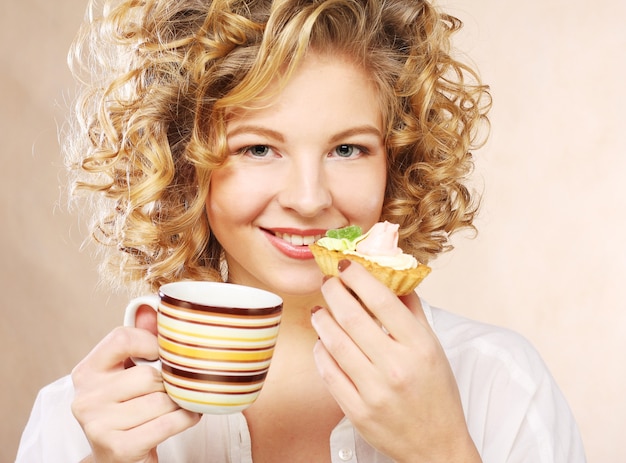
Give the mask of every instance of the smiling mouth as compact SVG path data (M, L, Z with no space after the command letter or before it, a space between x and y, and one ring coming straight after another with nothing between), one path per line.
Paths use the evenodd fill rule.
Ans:
M322 234L316 235L310 235L306 236L294 234L282 233L278 232L274 232L273 235L292 245L297 246L307 246L313 243L324 236Z

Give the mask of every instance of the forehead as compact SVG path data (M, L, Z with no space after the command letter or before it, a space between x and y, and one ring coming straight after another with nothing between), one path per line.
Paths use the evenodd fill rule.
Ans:
M226 112L229 125L245 119L275 119L281 117L293 117L306 115L310 118L321 118L330 123L339 123L343 120L351 123L366 122L382 129L382 99L377 87L364 69L342 56L311 54L306 57L292 73L273 80L254 100L230 109Z

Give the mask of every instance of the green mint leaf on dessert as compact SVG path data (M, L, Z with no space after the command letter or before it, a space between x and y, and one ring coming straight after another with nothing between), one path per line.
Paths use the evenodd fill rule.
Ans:
M362 235L362 230L360 226L356 225L351 225L340 229L328 230L326 236L337 239L345 239L351 241L355 240L357 238Z

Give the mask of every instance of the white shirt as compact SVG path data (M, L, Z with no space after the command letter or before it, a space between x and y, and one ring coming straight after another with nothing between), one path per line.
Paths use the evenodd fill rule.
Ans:
M569 407L538 353L524 338L508 330L472 321L430 306L422 301L426 316L443 346L457 381L469 430L484 463L585 463L586 459L578 429ZM65 377L41 389L37 398L29 421L24 431L17 456L16 463L61 462L78 462L90 453L90 447L70 408L73 397L73 387L70 377ZM165 441L158 447L159 461L163 463L252 463L250 434L243 413L231 415L204 415L197 425ZM330 442L332 463L391 463L390 459L379 453L362 439L348 420L344 418L331 433Z

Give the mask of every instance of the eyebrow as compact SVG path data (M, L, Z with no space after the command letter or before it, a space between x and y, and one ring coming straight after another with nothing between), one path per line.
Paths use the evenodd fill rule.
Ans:
M274 139L281 142L285 140L283 136L280 132L267 128L261 126L251 125L242 125L229 132L225 136L230 137L236 136L242 134L254 134L263 136Z
M254 134L263 136L282 142L286 141L284 137L279 131L260 126L252 125L242 125L227 133L227 137L231 137L243 134ZM346 138L357 135L372 135L382 139L382 134L379 129L371 125L363 125L361 126L353 127L333 135L330 140L330 143L337 143Z
M331 137L330 142L335 143L339 142L346 138L357 135L373 135L382 140L382 134L379 129L371 125L364 125L351 128L341 132Z

